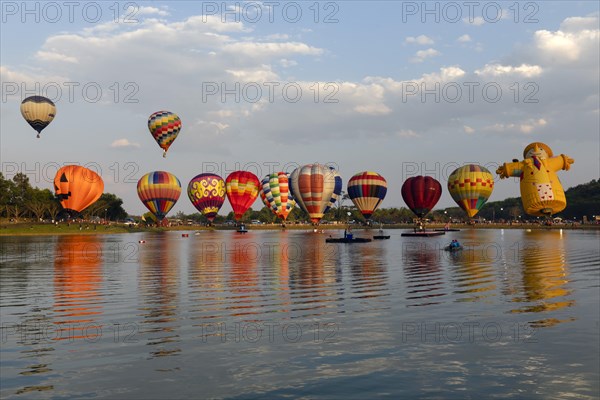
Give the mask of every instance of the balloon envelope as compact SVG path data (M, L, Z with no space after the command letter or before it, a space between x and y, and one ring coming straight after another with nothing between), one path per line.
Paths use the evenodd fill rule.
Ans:
M151 134L158 144L164 151L162 156L165 156L170 146L176 138L180 131L182 126L180 118L174 113L167 111L159 111L152 114L148 119L148 127Z
M494 187L494 180L492 174L484 167L474 164L468 164L453 171L448 180L448 188L451 195L455 202L466 212L469 217L475 216L491 195Z
M176 176L168 172L162 171L155 171L146 174L138 181L137 188L138 195L140 199L144 204L156 217L158 221L162 220L175 204L179 198L181 191L181 186L180 182Z
M330 167L319 164L308 164L294 170L290 176L291 183L290 187L293 197L301 208L308 213L313 223L317 224L323 216L333 205L341 193L342 187L342 180L337 171Z
M415 176L407 179L403 184L401 191L402 197L409 208L417 217L422 218L431 211L440 199L442 192L442 187L439 181L429 176Z
M291 211L295 207L295 202L289 190L289 175L283 172L278 172L266 176L262 181L261 184L260 196L266 206L278 217L285 221Z
M56 114L56 108L54 103L48 98L41 96L30 96L23 100L20 107L20 110L23 117L30 125L34 129L38 132L37 138L39 138L41 131L47 127L53 120Z
M258 196L258 192L260 187L260 182L257 176L250 172L246 171L235 171L228 176L226 180L226 187L227 197L233 209L235 218L238 221L251 206Z
M54 179L54 186L55 192L63 208L80 212L98 200L102 194L104 189L104 184L102 179L98 174L91 170L77 165L68 165L59 169Z
M376 210L385 197L387 192L387 182L382 176L374 172L365 171L356 174L349 180L347 188L349 197L360 212L361 212L365 219L369 219L374 211Z
M195 208L199 211L211 222L213 221L225 200L226 189L225 188L225 183L221 177L215 174L209 173L203 173L193 178L188 185L188 196Z

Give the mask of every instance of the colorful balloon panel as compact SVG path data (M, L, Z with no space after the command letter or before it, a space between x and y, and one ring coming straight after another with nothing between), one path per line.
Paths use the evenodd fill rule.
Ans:
M285 221L291 211L295 207L295 202L289 190L289 175L283 172L278 172L266 176L261 182L260 196L264 204L278 217Z
M469 217L475 216L491 195L494 187L494 180L492 174L485 168L481 166L473 164L468 164L453 171L448 180L448 188L451 195L455 202L466 212Z
M439 181L429 176L415 176L407 179L403 184L401 191L402 197L409 208L417 217L422 218L430 212L440 199L442 192L442 187Z
M367 171L366 171L355 174L348 182L347 188L349 197L360 212L361 212L365 219L369 219L373 213L379 206L385 197L387 192L387 181L378 173Z
M78 165L68 165L59 169L54 179L54 186L55 192L63 208L80 212L98 200L102 194L104 189L104 184L102 179L96 172Z
M30 96L23 100L20 107L20 110L23 117L29 124L34 129L38 132L37 138L39 138L42 130L46 128L53 120L56 114L56 108L54 103L48 98L41 96Z
M220 176L210 173L203 173L193 178L188 185L188 197L196 209L200 212L211 222L213 221L224 202L226 193L225 182Z
M235 171L228 176L226 180L226 189L227 197L233 209L235 218L238 221L251 206L258 196L259 189L261 185L257 176L250 172L246 171Z
M164 158L170 146L176 138L180 131L182 126L180 118L174 113L167 111L159 111L152 114L148 119L148 127L153 137L160 147L164 150L163 156Z
M336 170L328 166L317 164L308 164L294 170L290 176L291 183L290 187L294 198L300 207L309 214L312 222L316 224L320 221L323 216L333 205L341 193L342 187L342 179Z
M138 196L143 203L156 217L158 221L164 219L166 215L172 208L178 200L181 193L181 185L179 179L174 175L168 172L162 171L155 171L146 174L138 181L137 188Z

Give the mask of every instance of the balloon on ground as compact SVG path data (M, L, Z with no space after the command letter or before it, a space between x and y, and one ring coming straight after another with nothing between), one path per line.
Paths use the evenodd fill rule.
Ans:
M260 182L257 176L250 172L246 171L235 171L228 176L226 180L226 187L227 197L233 209L235 220L240 220L245 212L250 208L258 196L258 192L260 187Z
M30 126L38 132L37 138L39 138L42 130L46 128L53 120L56 114L56 108L54 103L48 98L41 96L31 96L24 99L21 104L20 109L23 118L28 122Z
M289 176L284 172L278 172L266 176L261 183L261 189L259 193L262 200L266 207L270 209L276 216L285 221L295 205L295 201L292 196L289 189Z
M377 173L368 171L364 171L356 174L349 180L347 185L348 195L356 207L362 214L364 218L368 220L381 203L385 197L387 192L387 182L382 176Z
M429 176L419 176L408 178L402 185L401 193L404 201L412 212L419 218L422 218L430 212L440 199L442 192L442 187L439 181Z
M176 203L181 193L181 185L179 179L174 175L168 172L162 171L154 171L146 174L138 181L137 188L138 195L140 199L150 212L154 214L159 222L164 219L166 215Z
M309 214L311 220L314 224L318 224L324 215L333 205L341 193L342 187L342 180L337 171L333 168L319 164L308 164L294 170L290 176L290 187L293 197L301 208Z
M78 165L67 165L58 170L54 179L54 187L56 195L64 209L80 212L98 200L102 194L104 189L104 184L102 179L96 172Z
M524 210L528 214L534 216L550 216L565 209L567 204L565 194L556 172L560 170L568 170L575 160L563 154L554 157L551 148L542 142L535 142L528 145L523 152L524 160L504 164L496 170L501 179L512 177L519 177L521 198Z
M181 129L182 125L180 118L174 113L167 111L159 111L152 114L148 119L148 128L154 139L163 150L163 157L166 157L167 151L178 135Z
M494 187L494 180L492 175L485 167L474 164L469 164L454 170L448 179L448 188L451 195L454 200L467 214L471 218L475 216L491 195Z
M225 200L226 191L224 180L218 175L210 173L204 173L198 175L191 180L188 185L188 197L196 209L200 212L212 223L218 212Z

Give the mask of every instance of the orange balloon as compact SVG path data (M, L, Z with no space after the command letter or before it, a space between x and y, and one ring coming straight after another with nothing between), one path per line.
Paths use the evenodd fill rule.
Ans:
M55 192L60 201L63 208L80 212L98 200L102 194L104 189L104 184L102 179L98 174L91 170L77 165L68 165L58 170L54 180L54 184Z

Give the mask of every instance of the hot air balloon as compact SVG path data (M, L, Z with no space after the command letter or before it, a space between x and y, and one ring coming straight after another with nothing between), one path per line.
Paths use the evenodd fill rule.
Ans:
M98 200L102 194L104 189L104 184L102 179L98 174L91 170L77 165L68 165L59 169L54 179L54 187L56 195L64 209L80 212Z
M226 187L227 197L233 209L236 220L239 220L243 215L252 205L258 196L258 192L260 187L260 182L256 175L247 171L234 171L226 178Z
M50 124L56 115L56 108L54 103L48 98L41 96L30 96L23 100L20 107L20 110L23 117L30 125L34 129L38 132L37 138L39 138L42 130Z
M422 218L431 211L440 198L442 193L442 188L440 182L433 178L428 176L415 176L407 179L403 184L401 191L402 197L407 205L418 218Z
M387 182L382 176L374 172L365 171L355 174L348 182L347 188L349 197L357 208L362 214L364 218L368 220L381 203L385 197L387 192Z
M163 150L163 157L166 157L166 154L170 146L176 138L180 131L182 126L180 118L174 113L167 111L159 111L152 114L148 119L148 127L152 135L158 144Z
M308 213L313 223L317 225L323 216L333 205L341 193L342 187L342 180L336 170L328 166L317 164L308 164L294 170L290 176L291 183L290 187L293 197L301 208Z
M468 164L453 171L448 180L448 188L451 195L455 201L467 214L471 218L476 215L491 195L493 190L494 182L492 174L485 168L481 166L473 164Z
M140 199L144 204L156 217L159 222L164 219L166 215L176 203L181 193L181 186L180 182L176 176L168 172L160 171L155 171L146 174L138 181L137 188L138 195Z
M566 198L560 182L556 174L558 170L569 170L574 160L564 154L554 157L551 148L543 143L535 142L528 145L524 150L523 155L526 160L519 162L506 163L496 170L501 179L509 177L520 177L520 188L523 207L527 214L535 216L550 216L561 211L566 208Z
M283 172L278 172L266 176L261 182L262 186L259 194L265 205L267 207L278 217L284 221L295 206L295 202L289 190L289 175Z
M221 177L215 174L209 173L203 173L193 178L188 185L188 195L190 200L196 209L199 211L212 223L218 212L225 200L225 196L226 192L225 187L225 183Z

